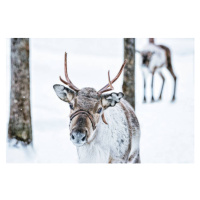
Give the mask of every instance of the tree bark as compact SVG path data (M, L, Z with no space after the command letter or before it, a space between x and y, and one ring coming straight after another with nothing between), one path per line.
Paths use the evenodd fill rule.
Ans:
M122 88L125 95L125 99L129 102L134 109L135 109L135 38L124 38L124 59L128 60L124 70L123 84Z
M10 102L10 114L8 130L8 136L9 140L14 138L18 141L20 141L24 144L30 144L32 141L32 129L31 120L30 97L30 83L29 60L29 39L15 38L17 39L11 39L11 79Z

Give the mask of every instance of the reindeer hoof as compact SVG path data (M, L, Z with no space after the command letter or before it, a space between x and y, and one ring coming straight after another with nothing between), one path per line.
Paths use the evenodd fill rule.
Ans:
M151 102L155 102L154 98L152 96L151 101Z
M175 97L173 97L171 101L172 102L176 101L175 100Z
M146 99L143 99L143 103L146 103Z

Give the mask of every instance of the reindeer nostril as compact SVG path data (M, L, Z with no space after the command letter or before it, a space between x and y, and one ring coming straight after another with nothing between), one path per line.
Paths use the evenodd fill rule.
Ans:
M75 138L72 134L72 138L74 141Z
M86 137L85 135L82 139L82 141L85 141Z

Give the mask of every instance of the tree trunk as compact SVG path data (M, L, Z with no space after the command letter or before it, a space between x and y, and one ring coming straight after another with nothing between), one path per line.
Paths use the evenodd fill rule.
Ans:
M127 63L124 70L123 84L122 88L125 95L125 99L129 102L134 109L135 109L135 38L125 38L124 41L124 57L127 61Z
M11 39L11 79L10 102L10 114L8 132L8 136L9 140L14 138L18 141L20 141L24 144L30 144L32 141L32 130L31 121L30 98L30 84L29 61L29 39L23 39L17 38L15 39Z

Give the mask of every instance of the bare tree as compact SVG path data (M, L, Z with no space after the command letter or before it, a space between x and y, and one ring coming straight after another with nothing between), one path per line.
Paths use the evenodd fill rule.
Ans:
M24 144L30 144L32 141L32 131L31 120L30 97L30 83L29 60L29 39L18 38L14 39L11 39L11 79L10 102L10 114L8 130L8 136L9 140L14 138L18 141L20 141Z
M124 57L127 61L127 63L124 70L123 84L122 88L125 95L125 99L131 104L134 109L135 109L135 38L124 38Z

